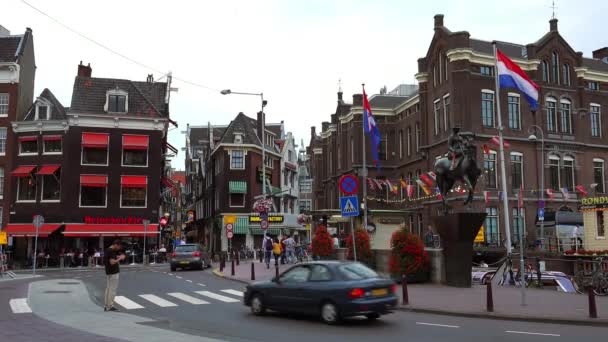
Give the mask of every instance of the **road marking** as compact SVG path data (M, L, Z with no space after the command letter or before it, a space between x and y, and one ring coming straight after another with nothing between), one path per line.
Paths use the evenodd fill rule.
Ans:
M174 307L178 305L176 304L168 301L155 295L151 294L144 294L139 296L151 302L156 305L160 306L161 307Z
M197 283L197 285L205 287L207 285L205 285L201 283Z
M137 303L123 296L116 296L114 301L118 304L124 308L128 310L135 309L140 309L144 308L144 307Z
M230 294L237 296L243 297L244 295L244 293L243 292L230 289L221 290L221 292L227 293Z
M416 325L420 325L433 326L449 328L460 328L460 326L450 325L438 324L430 323L420 322L416 322Z
M229 303L239 302L239 300L229 297L224 296L207 291L194 291L197 293L204 296L215 299L221 301Z
M546 336L560 337L561 336L560 334L542 333L527 332L519 331L505 331L506 333L521 334L533 335Z
M188 282L192 283L194 281L190 280L185 280Z
M27 299L25 298L19 298L15 299L10 299L9 304L13 313L17 314L28 313L32 313L31 309L27 303Z
M168 293L168 295L186 302L196 305L205 304L209 304L209 302L200 299L181 293Z
M175 274L171 273L167 273L168 275L173 276Z
M178 279L184 279L182 277L178 276L175 277Z

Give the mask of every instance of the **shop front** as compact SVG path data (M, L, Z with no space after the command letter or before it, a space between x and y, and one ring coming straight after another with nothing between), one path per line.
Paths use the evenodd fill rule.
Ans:
M581 204L579 210L582 212L584 224L584 231L583 246L585 250L594 251L603 251L608 250L608 241L606 238L606 234L608 215L608 196L601 196L597 197L590 197L581 199Z

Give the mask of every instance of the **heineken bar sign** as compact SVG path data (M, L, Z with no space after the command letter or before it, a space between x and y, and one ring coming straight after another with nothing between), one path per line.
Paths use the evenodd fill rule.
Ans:
M581 199L581 205L580 210L586 210L601 209L608 208L608 196L601 196L599 197L589 197Z

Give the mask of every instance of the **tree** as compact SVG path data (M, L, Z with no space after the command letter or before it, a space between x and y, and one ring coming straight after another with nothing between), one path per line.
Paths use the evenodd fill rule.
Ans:
M391 252L389 256L389 271L394 275L412 274L422 270L427 270L429 266L429 259L428 254L424 249L424 245L420 237L409 232L405 226L401 226L398 230L394 232L391 238Z
M326 257L333 255L333 242L331 237L325 225L321 225L317 227L317 228L314 236L312 240L312 250L313 256Z
M356 248L357 260L358 261L369 264L372 260L372 253L370 243L370 238L368 232L364 229L358 227L355 231L355 244ZM347 259L352 260L354 259L353 254L353 245L352 234L349 234L346 241L347 253Z

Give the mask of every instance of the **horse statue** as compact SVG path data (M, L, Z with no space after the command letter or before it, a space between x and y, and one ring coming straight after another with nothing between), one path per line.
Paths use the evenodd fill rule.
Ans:
M474 190L478 179L482 172L477 165L476 158L476 146L472 143L473 137L460 136L458 128L454 128L451 136L448 142L450 152L446 155L435 162L434 169L437 185L442 196L444 212L447 213L449 207L446 201L447 195L457 181L462 182L468 191L468 195L463 204L468 205L473 199Z

